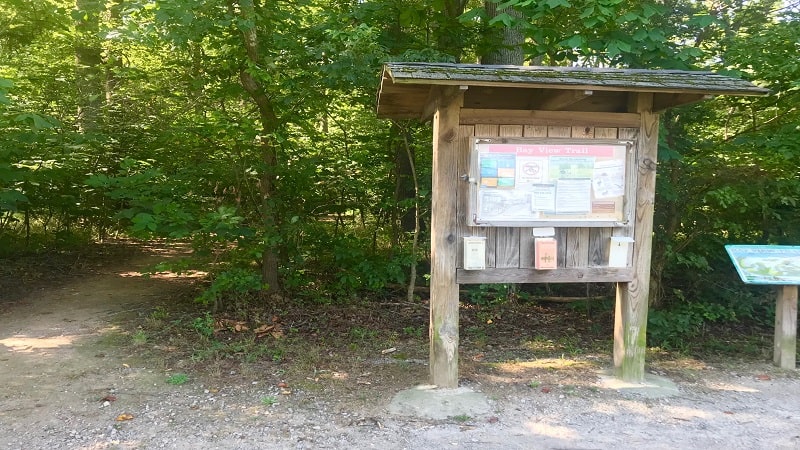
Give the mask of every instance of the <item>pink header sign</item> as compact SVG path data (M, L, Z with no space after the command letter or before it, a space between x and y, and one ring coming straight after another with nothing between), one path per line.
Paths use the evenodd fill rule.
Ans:
M508 153L515 154L519 156L589 156L610 158L614 157L614 153L615 147L610 145L581 145L577 144L559 145L535 144L491 144L487 147L490 153Z

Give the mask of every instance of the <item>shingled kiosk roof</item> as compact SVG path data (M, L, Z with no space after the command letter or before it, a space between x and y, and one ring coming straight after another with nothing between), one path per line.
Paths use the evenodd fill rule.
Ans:
M750 82L709 72L695 71L526 66L510 66L434 63L415 63L397 62L384 65L378 100L377 115L384 118L428 120L432 112L430 106L435 86L466 86L463 108L606 112L626 112L630 93L654 93L653 111L657 111L701 100L714 95L758 96L767 94L769 90L755 86Z

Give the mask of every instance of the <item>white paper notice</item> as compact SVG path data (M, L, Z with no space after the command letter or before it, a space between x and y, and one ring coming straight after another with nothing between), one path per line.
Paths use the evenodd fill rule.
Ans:
M537 184L532 187L531 194L531 207L533 211L551 212L555 212L556 198L556 186L553 184Z
M624 196L624 183L625 169L623 160L611 160L609 161L597 161L594 166L594 173L592 182L594 190L595 198L608 198Z
M556 214L582 214L591 212L591 199L592 179L561 179L557 181L556 198Z
M517 184L518 186L530 184L544 183L548 181L548 159L544 157L539 157L517 156Z

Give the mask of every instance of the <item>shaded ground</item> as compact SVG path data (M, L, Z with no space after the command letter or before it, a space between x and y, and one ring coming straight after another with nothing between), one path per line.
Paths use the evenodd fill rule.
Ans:
M306 304L300 307L290 299L272 298L270 308L255 308L241 298L214 315L207 315L193 303L198 278L162 273L146 278L138 271L182 249L117 245L99 247L92 257L70 255L4 264L0 277L0 444L4 448L121 448L478 448L614 448L620 446L650 448L800 448L800 382L796 373L778 370L769 364L769 342L755 359L714 361L650 354L650 370L679 383L679 397L652 399L601 388L596 371L610 366L610 314L606 309L522 304L491 308L466 307L462 313L462 383L487 395L494 411L484 417L457 416L440 422L391 416L385 409L395 393L427 380L426 305L387 298L377 307Z

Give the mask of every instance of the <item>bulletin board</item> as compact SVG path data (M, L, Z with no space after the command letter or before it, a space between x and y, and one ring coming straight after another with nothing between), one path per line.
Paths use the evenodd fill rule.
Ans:
M474 138L470 158L470 198L468 226L618 226L627 224L631 213L626 196L628 183L635 183L627 173L633 161L633 141L605 140Z

